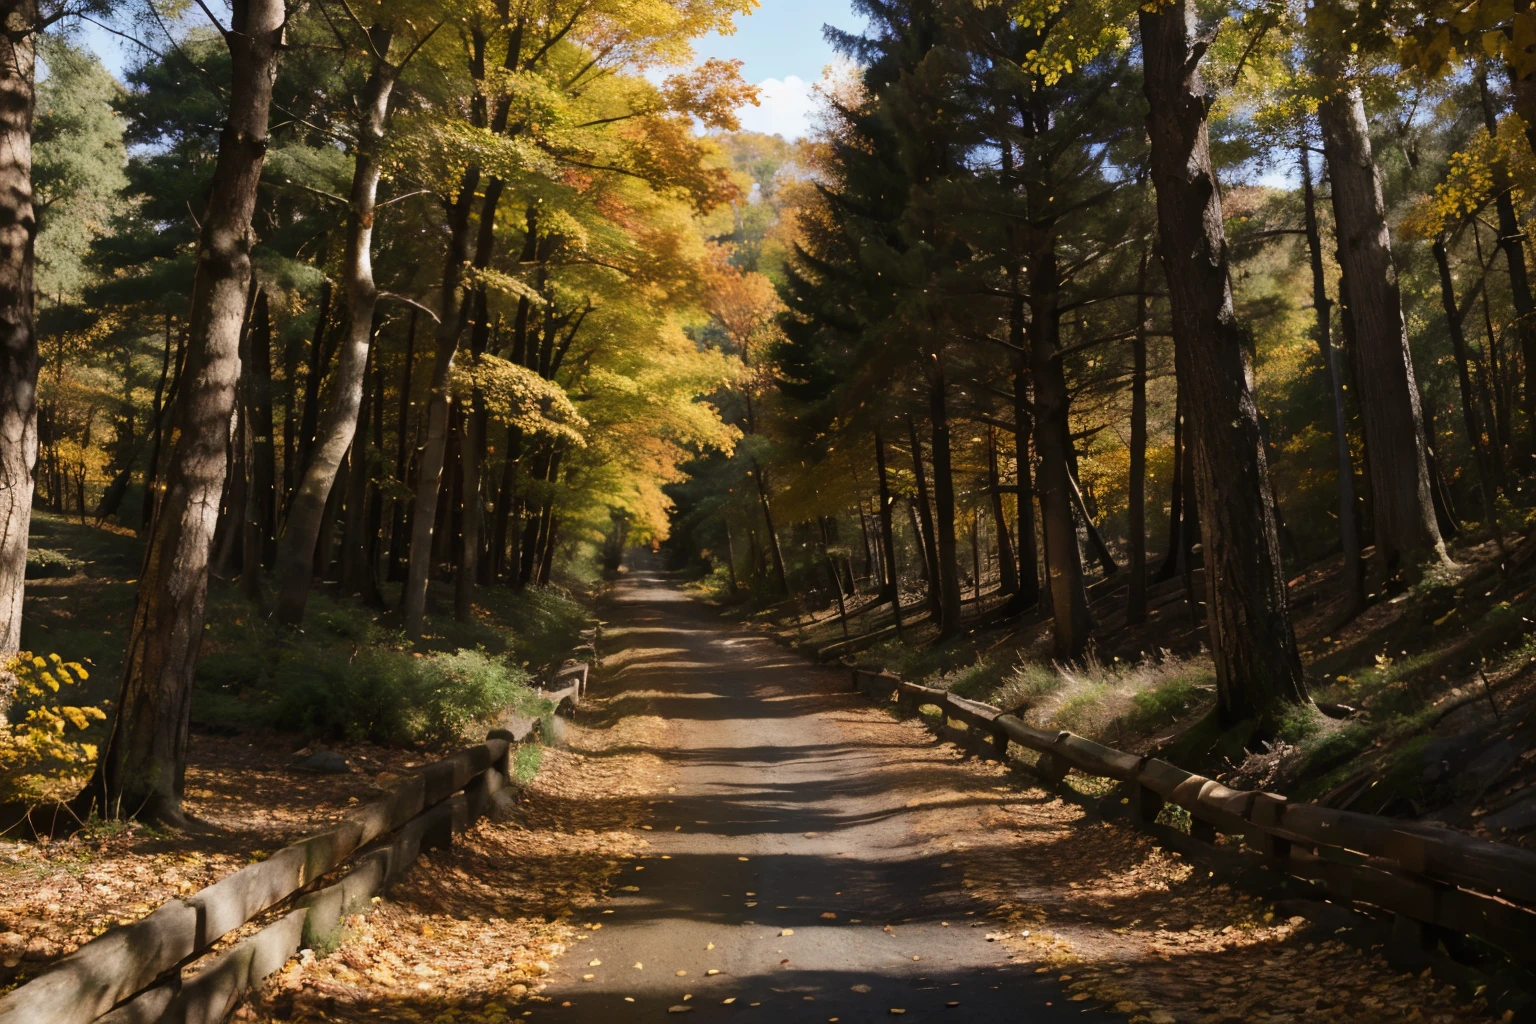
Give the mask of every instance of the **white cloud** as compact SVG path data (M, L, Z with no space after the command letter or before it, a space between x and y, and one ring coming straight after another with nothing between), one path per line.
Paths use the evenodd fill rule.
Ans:
M768 78L759 83L759 106L745 105L738 112L742 126L745 130L767 134L777 134L789 139L802 138L810 129L810 119L815 107L813 85L792 74L783 79Z

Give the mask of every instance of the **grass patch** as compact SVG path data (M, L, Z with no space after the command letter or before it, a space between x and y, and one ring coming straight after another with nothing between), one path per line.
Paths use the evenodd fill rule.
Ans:
M1138 662L1102 662L1092 657L1076 667L1028 661L1020 663L1004 678L991 697L993 703L1041 726L1060 728L1109 742L1120 742L1128 736L1151 736L1201 711L1214 697L1214 671L1207 658L1181 658L1165 652Z
M517 747L511 764L513 779L520 785L526 785L536 776L542 761L543 753L543 746L537 743L528 743Z

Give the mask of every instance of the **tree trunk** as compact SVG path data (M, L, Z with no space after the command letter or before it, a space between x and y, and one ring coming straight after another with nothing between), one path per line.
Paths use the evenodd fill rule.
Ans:
M764 472L755 457L752 461L754 478L768 538L767 544L769 548L777 582L783 594L787 597L791 596L786 566L772 513Z
M899 636L901 629L900 584L894 537L893 506L894 497L890 494L883 436L878 428L874 434L879 502L879 527L882 551L885 565L885 582L880 599L890 601L893 609L893 617Z
M1165 554L1154 576L1154 582L1162 582L1171 579L1178 574L1182 554L1183 522L1186 503L1184 467L1185 434L1184 425L1184 406L1182 390L1176 393L1172 454L1172 472L1168 519L1168 534Z
M389 30L376 27L369 34L376 55L372 72L360 98L356 158L350 196L344 270L348 331L340 355L333 392L294 496L282 536L280 559L281 586L277 610L278 621L292 626L302 622L313 575L314 556L326 503L334 487L343 456L355 443L377 306L377 291L372 270L371 247L375 221L377 190L383 163L383 142L396 70L387 60L392 36ZM365 460L355 459L361 472L366 472Z
M740 589L735 567L735 557L733 540L728 520L722 517L722 524L724 529L727 551L727 564L732 600L736 597ZM615 571L618 566L618 561L614 560L612 567ZM622 557L622 547L618 553Z
M935 357L930 368L929 390L932 437L933 488L935 505L940 601L940 640L955 636L960 630L962 595L958 571L955 520L955 498L950 433L946 404L946 380L942 359Z
M1089 546L1105 575L1110 576L1117 572L1119 568L1101 531L1093 519L1072 465L1073 460L1069 456L1067 467L1067 481L1073 506L1082 522Z
M239 337L250 277L251 222L267 143L268 114L285 20L283 0L234 0L231 31L224 36L232 57L228 113L201 228L191 310L186 379L175 410L166 490L148 544L128 641L117 714L94 781L84 796L100 800L100 812L111 817L130 815L177 825L186 820L181 808L192 688L203 628L209 548L223 484L231 414L239 370Z
M398 403L395 468L393 477L403 487L408 476L410 445L410 412L418 310L412 307L409 316ZM408 500L394 499L390 532L389 579L395 581L403 579L406 544Z
M1456 362L1463 417L1463 424L1477 475L1485 525L1497 535L1499 530L1492 473L1484 441L1480 410L1473 392L1463 326L1463 315L1458 309L1446 242L1446 233L1442 232L1433 242L1432 249L1439 275L1442 304ZM1502 536L1498 540L1502 548Z
M7 0L0 9L0 111L0 661L19 651L31 510L34 487L32 472L38 455L37 380L39 360L34 326L35 292L34 285L36 220L32 197L32 134L36 34L41 30L36 0ZM9 703L11 686L6 684L0 697L0 715Z
M921 528L918 532L920 547L924 555L925 577L927 585L927 604L934 619L939 622L942 616L941 577L933 516L929 498L929 491L922 455L921 443L913 417L907 416L916 488L916 505Z
M433 532L447 449L450 399L448 388L463 324L461 292L463 268L469 257L469 218L480 176L478 166L465 171L458 197L449 212L449 243L446 249L439 300L440 320L435 336L436 351L427 403L426 434L420 451L411 520L411 540L401 603L406 635L413 640L421 638L425 618L428 578L432 558Z
M1351 614L1363 608L1365 601L1365 568L1361 556L1359 530L1356 520L1356 497L1339 358L1331 337L1331 302L1327 294L1323 253L1308 149L1304 141L1299 147L1299 168L1302 178L1305 229L1311 273L1317 342L1329 387L1336 441L1339 531L1343 556L1344 577L1349 597L1349 610Z
M1480 288L1487 357L1487 371L1485 375L1489 419L1493 432L1493 465L1500 488L1507 488L1507 471L1506 454L1513 432L1509 412L1510 392L1513 386L1508 380L1509 374L1502 369L1504 362L1498 336L1493 327L1488 287ZM1487 266L1481 241L1481 225L1474 219L1470 223L1479 266Z
M998 464L995 429L989 426L987 434L988 482L991 509L996 526L999 568L1000 594L1010 598L1017 594L1019 586L1018 569L1011 543L1006 519L1002 488Z
M1358 86L1346 84L1337 61L1330 61L1323 76L1335 85L1319 104L1339 247L1338 260L1349 291L1345 313L1353 322L1357 358L1362 372L1356 378L1361 416L1369 449L1375 516L1375 560L1383 580L1427 556L1445 561L1445 547L1436 521L1425 453L1419 392L1414 376L1378 172L1373 157L1362 96Z
M472 396L469 408L462 417L461 463L462 521L455 591L455 618L462 622L471 621L474 589L478 581L482 528L482 464L488 438L488 417L483 398L477 390ZM479 226L475 261L477 266L489 266L494 238L496 209L501 191L498 178L487 191ZM476 360L486 352L489 342L489 313L484 287L474 294L470 350Z
M330 357L328 336L334 331L330 324L333 301L333 286L328 278L322 281L318 317L310 346L295 454L294 470L295 490L299 487L307 468L318 428L320 389ZM295 494L290 496L290 501L294 500Z
M1147 336L1151 327L1147 290L1150 250L1141 256L1138 283L1136 332L1133 339L1133 365L1129 452L1128 494L1129 588L1127 603L1127 624L1136 625L1145 622L1147 610L1146 528L1145 523L1146 491L1147 403Z
M146 533L152 520L165 424L174 392L175 380L171 372L174 361L176 375L179 376L184 348L178 340L174 360L172 354L172 317L167 311L164 322L164 346L161 369L151 406L151 446L145 469L140 533Z
M1031 312L1028 334L1035 403L1036 448L1040 455L1037 485L1042 518L1054 623L1054 656L1063 661L1077 660L1086 650L1092 624L1072 508L1072 486L1066 459L1070 440L1068 392L1059 351L1059 276L1054 236L1048 227L1035 226L1029 259L1028 283Z
M254 546L258 567L274 564L276 548L276 459L272 402L271 346L272 334L268 299L264 290L256 295L247 337L249 367L245 377L247 383L246 406L249 444L248 527L254 522L258 541Z
M1038 606L1040 598L1040 572L1035 505L1036 498L1030 452L1034 418L1028 403L1025 390L1028 378L1028 361L1022 354L1018 358L1014 380L1014 426L1016 473L1017 544L1019 555L1019 587L1015 601L1010 604L1010 611L1020 612ZM1022 298L1015 300L1020 309L1013 332L1016 346L1023 347Z
M1536 301L1533 297L1525 256L1523 240L1525 236L1516 213L1508 169L1504 160L1494 160L1490 166L1499 231L1499 244L1505 255L1512 304L1515 316L1514 327L1525 368L1525 410L1532 432L1536 437ZM1480 68L1476 75L1485 127L1490 137L1496 136L1498 130L1497 115L1484 70Z
M1217 678L1218 718L1227 727L1252 719L1262 728L1272 727L1275 703L1300 704L1309 702L1289 615L1272 498L1253 389L1248 335L1233 313L1220 195L1210 157L1206 118L1208 94L1197 67L1204 46L1196 40L1196 5L1190 0L1175 0L1139 15L1144 52L1152 178L1156 187L1160 250L1169 291L1178 376L1194 457L1194 490L1200 512L1206 579L1206 613Z

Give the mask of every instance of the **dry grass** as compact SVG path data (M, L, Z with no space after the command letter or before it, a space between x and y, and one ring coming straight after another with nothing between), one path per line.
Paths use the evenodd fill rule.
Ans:
M1052 663L1022 662L1001 680L990 701L1038 725L1066 729L1089 737L1118 739L1126 735L1149 735L1201 708L1213 696L1214 670L1205 653L1190 657L1175 655L1165 650L1136 662L1124 662L1117 658L1106 663L1091 655L1082 665L1071 666Z

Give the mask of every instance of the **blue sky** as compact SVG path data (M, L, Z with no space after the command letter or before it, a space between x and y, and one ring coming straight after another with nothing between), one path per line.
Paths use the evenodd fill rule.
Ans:
M742 110L744 128L793 138L805 133L812 106L811 88L821 77L823 69L837 57L822 37L822 25L829 24L846 29L863 25L845 0L762 0L757 12L740 20L735 35L704 38L695 45L701 57L737 58L744 62L743 75L760 88L760 105ZM89 25L82 26L84 40L95 49L109 68L119 75L131 58L131 45Z
M845 30L863 26L863 19L854 14L846 0L760 0L761 6L754 14L740 20L736 34L702 39L696 46L702 56L740 59L744 62L743 76L760 87L760 106L746 108L740 113L744 128L793 138L805 133L812 104L810 89L821 77L823 68L838 57L822 37L822 26L826 23Z

